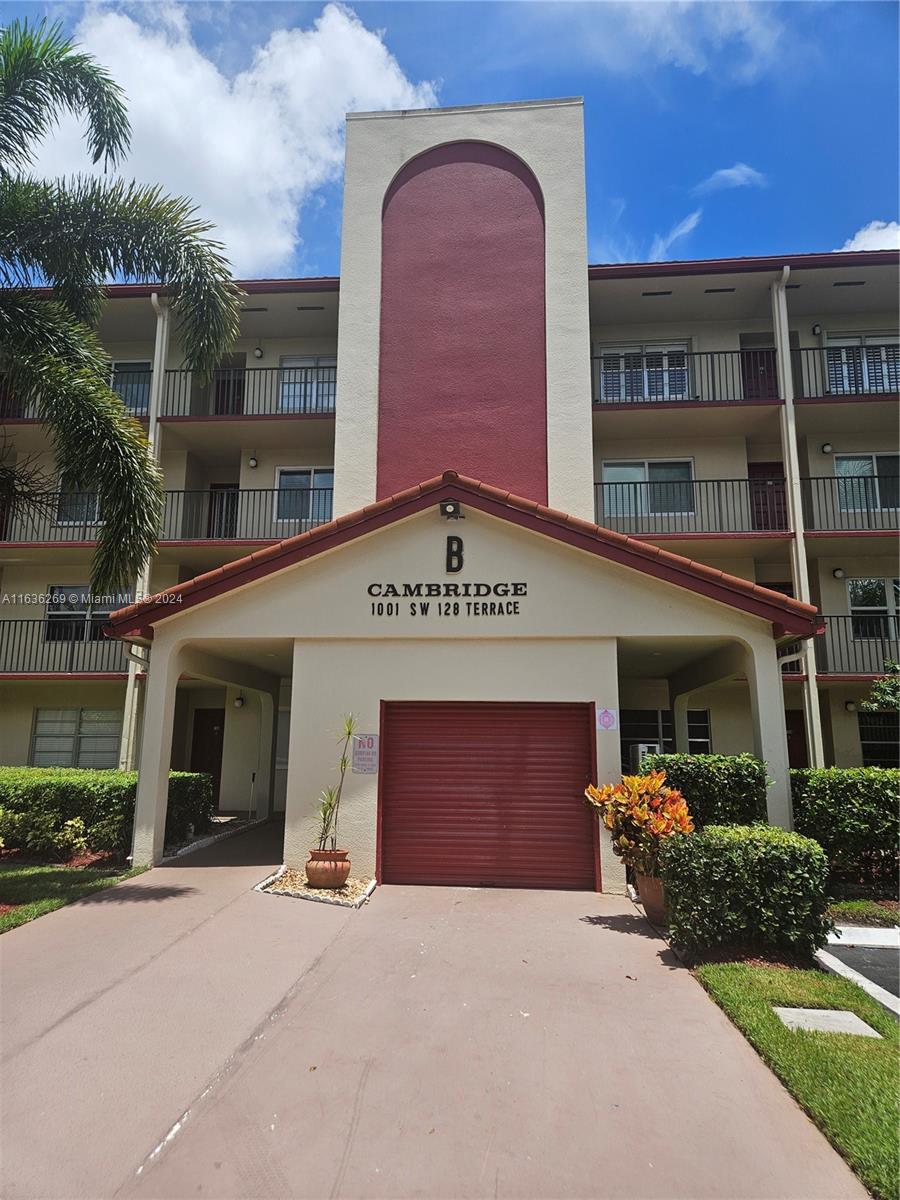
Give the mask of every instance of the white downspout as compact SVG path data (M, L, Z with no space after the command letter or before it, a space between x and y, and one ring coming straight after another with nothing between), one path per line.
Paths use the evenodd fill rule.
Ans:
M148 442L152 456L159 462L158 422L165 388L165 375L168 358L170 312L168 302L160 299L159 294L153 291L150 298L156 317L156 325L148 410ZM131 771L136 768L139 701L139 660L129 652L128 668L118 769ZM149 594L151 562L147 559L137 579L134 599L138 600Z
M780 428L786 480L786 494L791 527L794 534L791 544L792 575L796 599L812 604L805 539L799 454L797 439L786 288L792 268L785 264L772 285L772 313L780 394L783 402L780 407ZM802 669L805 679L802 685L808 757L811 766L824 766L824 746L817 684L813 638L803 641L801 656Z

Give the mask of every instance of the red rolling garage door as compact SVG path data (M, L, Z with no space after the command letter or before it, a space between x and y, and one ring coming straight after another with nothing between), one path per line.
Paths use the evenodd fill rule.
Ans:
M592 709L586 704L389 702L384 709L381 774L381 878L384 883L586 889L596 887L594 822L582 792L592 776Z

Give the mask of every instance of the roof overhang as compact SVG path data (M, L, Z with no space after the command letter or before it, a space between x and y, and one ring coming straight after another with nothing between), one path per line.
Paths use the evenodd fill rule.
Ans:
M563 544L686 589L770 622L776 639L810 637L823 627L814 607L704 564L460 475L451 471L314 529L272 545L112 613L106 631L109 636L143 643L152 640L154 626L191 608L327 552L442 503L452 498L480 511Z

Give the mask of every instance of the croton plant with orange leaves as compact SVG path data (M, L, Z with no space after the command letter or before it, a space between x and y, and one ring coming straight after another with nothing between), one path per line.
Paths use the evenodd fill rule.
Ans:
M676 834L693 832L694 827L685 799L679 791L665 786L666 772L661 770L644 775L623 776L621 783L599 788L589 785L585 793L589 803L600 811L604 824L612 833L614 851L626 864L642 875L658 876L660 844L663 840Z

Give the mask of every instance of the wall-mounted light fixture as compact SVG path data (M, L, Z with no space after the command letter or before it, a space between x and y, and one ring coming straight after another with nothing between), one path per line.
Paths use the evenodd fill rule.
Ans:
M440 508L441 515L447 519L458 519L462 518L461 506L459 501L454 499L449 499L442 502Z
M812 327L812 335L817 337L821 335L822 331L822 327L820 323L815 323Z
M857 703L853 700L847 700L844 705L845 710L849 713L857 712Z
M833 451L833 443L827 442L821 445L821 452L824 454L831 454Z
M264 352L261 346L257 345L253 350L253 354L256 359L262 359L264 356Z
M234 699L233 704L236 709L240 709L244 706L245 702L244 697L240 694Z
M252 469L257 468L258 464L258 460L255 456L251 455L248 459L248 466Z
M833 569L832 574L835 579L842 579L845 577L845 573L844 568L838 567Z

